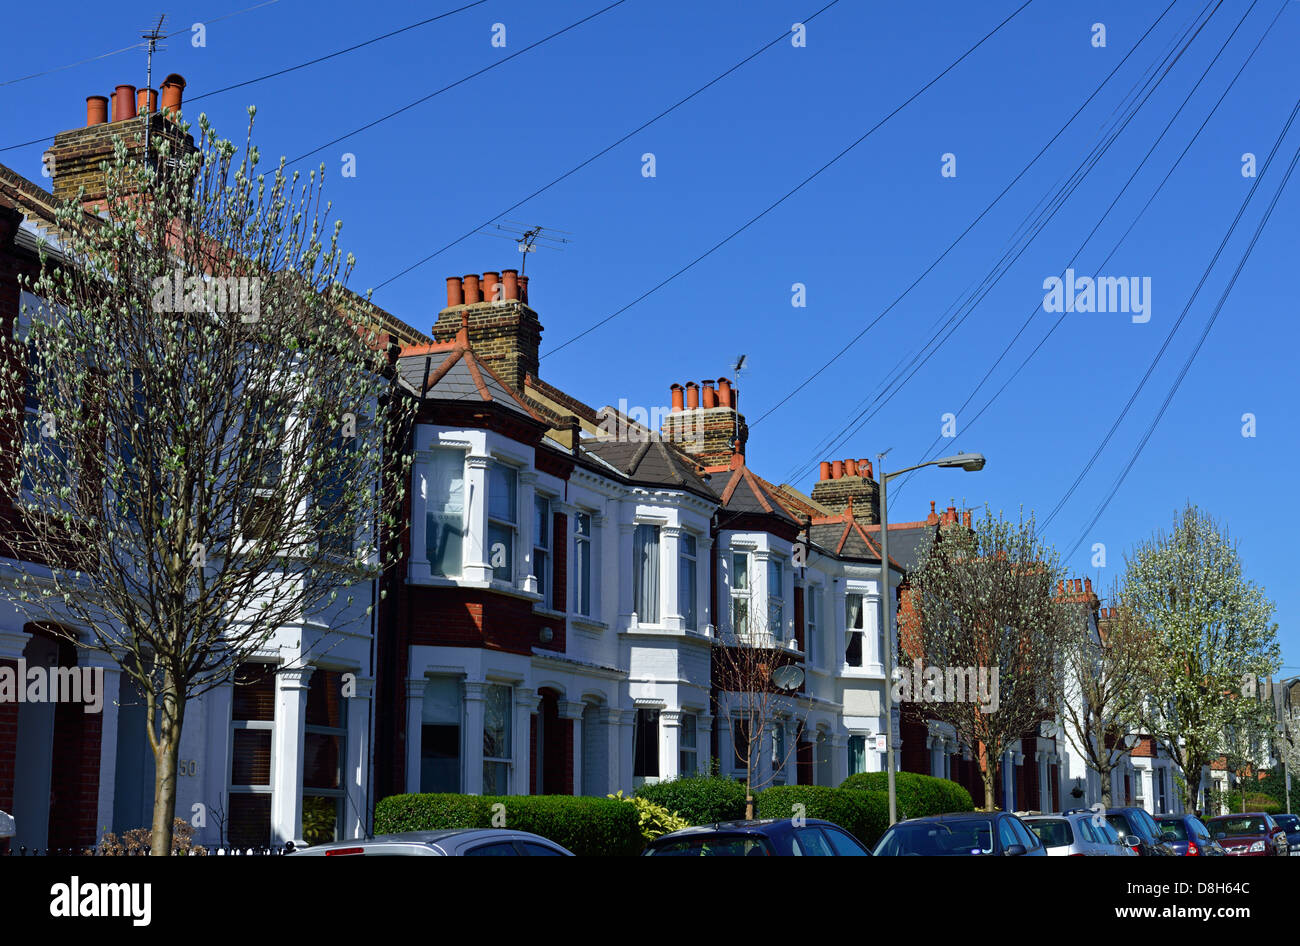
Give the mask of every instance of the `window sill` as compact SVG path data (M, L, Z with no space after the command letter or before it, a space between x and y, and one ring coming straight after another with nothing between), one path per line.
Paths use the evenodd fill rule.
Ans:
M540 604L534 606L534 612L540 616L561 620L566 620L568 616L568 612L545 607Z
M591 617L583 615L571 615L569 619L572 625L579 629L600 633L609 630L609 624Z

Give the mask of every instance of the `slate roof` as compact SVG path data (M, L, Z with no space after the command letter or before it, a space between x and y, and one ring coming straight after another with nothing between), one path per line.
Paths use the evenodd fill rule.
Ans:
M542 420L538 411L520 397L487 365L478 359L469 342L467 325L463 325L452 341L405 348L398 360L398 370L402 379L426 399L449 401L473 401L496 404L530 419ZM426 383L425 374L426 364L429 370Z
M732 513L748 513L772 516L784 522L797 526L801 524L774 495L775 490L770 490L762 479L749 470L741 455L735 455L731 470L712 474L715 482L720 484L718 494L725 509Z
M581 453L594 458L606 468L611 468L628 481L644 485L660 486L691 491L711 501L716 501L716 495L691 461L669 447L655 434L643 442L591 439L582 441L580 447Z

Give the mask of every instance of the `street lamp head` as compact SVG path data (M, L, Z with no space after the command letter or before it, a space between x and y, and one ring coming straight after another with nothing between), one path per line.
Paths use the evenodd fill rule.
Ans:
M958 467L970 472L982 470L985 464L985 457L978 453L960 453L936 461L936 465L942 467Z

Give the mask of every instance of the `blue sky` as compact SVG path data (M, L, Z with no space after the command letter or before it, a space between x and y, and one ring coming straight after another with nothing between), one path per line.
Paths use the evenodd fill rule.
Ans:
M885 407L854 432L851 421L901 360L911 359L948 308L992 269L1024 218L1090 150L1134 84L1208 4L1180 0L1094 101L984 219L910 294L811 384L759 420L906 289L1053 136L1167 6L1162 0L1037 0L942 79L818 177L707 258L573 345L551 351L662 282L789 191L901 104L1018 7L1021 0L886 5L842 0L809 20L829 0L625 1L577 28L297 164L321 163L346 244L359 259L351 287L364 291L496 216L806 19L806 47L783 40L665 118L505 217L570 232L571 245L530 255L531 299L544 324L542 377L593 404L666 405L670 383L720 377L745 352L740 404L750 423L749 464L765 476L811 490L818 460L888 454L892 469L920 461L953 412L958 435L940 447L985 452L989 465L978 475L928 469L893 490L892 519L922 518L930 500L1044 514L1056 505L1106 433L1180 313L1253 181L1241 173L1244 152L1263 161L1296 101L1300 9L1285 9L1218 112L1114 256L1101 266L1280 9L1282 0L1261 0L1075 265L1078 274L1151 278L1151 320L1136 324L1127 313L1073 313L973 426L965 424L1058 318L1042 310L1043 282L1066 265L1252 3L1226 0L1110 149L964 322ZM1068 562L1072 573L1109 588L1133 543L1166 526L1188 499L1215 514L1239 542L1248 573L1274 598L1288 674L1300 672L1300 592L1295 591L1290 525L1296 513L1294 265L1300 182L1291 182L1178 394L1115 498ZM195 102L224 134L241 141L249 103L258 105L256 139L265 155L297 156L491 64L609 4L491 1L319 65ZM9 80L126 47L150 24L157 5L68 3L16 6L0 44L0 148L82 124L85 96L144 81L144 54L134 50L17 83ZM169 29L206 23L206 46L178 34L155 59L155 80L177 71L189 81L186 99L310 59L470 2L277 2L219 20L256 0L210 0L170 10ZM1294 127L1225 252L1126 421L1045 534L1063 554L1073 546L1154 416L1212 310L1300 139ZM375 301L426 332L445 301L444 277L518 265L514 246L491 236L473 236L377 291ZM0 152L0 161L39 181L42 144ZM965 412L959 407L1034 309L1031 324ZM956 155L956 177L941 175L943 154ZM1092 566L1094 542L1106 545L1106 567ZM791 306L794 283L806 286L806 307ZM341 176L345 153L355 156L356 177ZM1094 23L1105 24L1106 46L1093 46ZM1256 436L1242 436L1245 413L1255 415ZM655 177L642 175L645 153L655 154ZM505 24L505 47L492 45L496 23Z

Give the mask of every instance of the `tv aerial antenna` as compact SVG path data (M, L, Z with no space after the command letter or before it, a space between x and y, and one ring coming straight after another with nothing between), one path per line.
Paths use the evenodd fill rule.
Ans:
M163 13L158 16L157 23L147 32L142 34L147 50L146 91L146 108L148 104L148 97L152 89L152 60L154 52L165 47L159 45L159 41L167 36L161 31L167 14ZM151 162L150 139L150 133L153 117L150 111L144 116L145 138L144 158L146 162Z
M564 245L572 242L569 232L538 225L530 225L515 221L504 220L492 225L492 229L485 229L477 232L516 242L519 252L525 255L520 267L520 274L525 275L527 255L541 248L563 251Z

